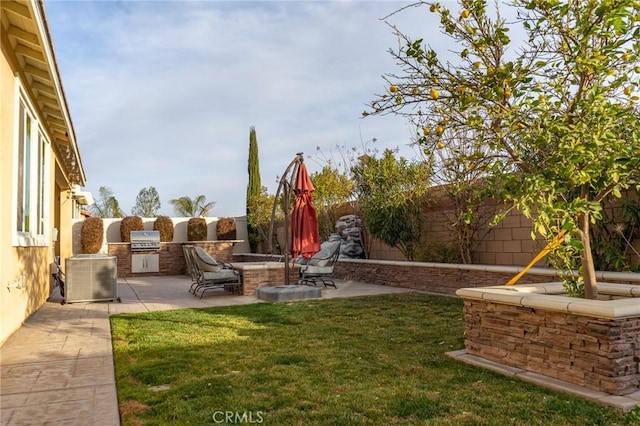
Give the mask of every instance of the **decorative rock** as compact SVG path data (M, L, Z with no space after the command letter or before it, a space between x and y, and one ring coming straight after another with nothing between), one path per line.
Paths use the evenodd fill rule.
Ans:
M340 257L345 258L361 258L364 252L360 244L346 243L341 246Z
M361 230L360 227L352 227L348 228L345 228L342 233L343 235L351 237L355 239L355 238L359 239Z
M335 241L342 240L342 236L341 235L337 233L334 233L329 236L328 241Z
M340 258L364 258L364 251L361 240L361 219L355 215L351 215L346 215L339 218L335 226L339 234L332 234L329 239L329 241L334 241L336 237L342 240L340 252Z

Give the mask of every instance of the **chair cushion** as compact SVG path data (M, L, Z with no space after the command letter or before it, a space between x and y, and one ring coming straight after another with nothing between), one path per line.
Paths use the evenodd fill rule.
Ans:
M221 265L206 252L207 251L200 247L195 247L196 259L200 268L205 272L217 272L221 270Z
M203 276L206 281L239 281L238 275L233 272L232 270L228 269L222 269L216 272L203 272Z
M320 266L310 265L306 265L301 267L301 270L305 276L310 276L318 274L319 275L325 275L332 274L333 272L333 266Z
M318 266L326 266L330 261L332 256L338 248L342 242L338 241L329 241L323 242L321 246L321 250L312 257L308 262L309 265Z
M329 259L311 259L310 261L309 259L308 265L313 266L317 266L324 267L329 263Z

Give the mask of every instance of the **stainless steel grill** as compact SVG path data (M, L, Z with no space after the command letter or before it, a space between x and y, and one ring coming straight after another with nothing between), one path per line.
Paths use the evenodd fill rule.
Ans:
M148 231L131 231L130 237L131 243L131 252L152 251L158 251L160 248L160 235L159 231L150 230Z

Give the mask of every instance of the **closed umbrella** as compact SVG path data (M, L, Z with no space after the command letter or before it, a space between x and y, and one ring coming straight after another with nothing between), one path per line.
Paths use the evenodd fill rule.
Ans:
M317 213L312 198L312 194L314 187L307 171L306 165L301 160L298 166L293 189L295 196L291 217L290 244L290 251L293 259L299 256L308 259L310 258L321 249L319 237Z
M269 232L269 241L273 241L275 219L281 193L284 200L284 221L286 236L284 242L285 284L289 285L289 256L295 257L300 256L310 258L321 249L319 238L317 215L312 199L313 186L303 161L303 153L299 152L286 169L280 180L274 201ZM294 191L295 198L290 221L289 214L291 191Z

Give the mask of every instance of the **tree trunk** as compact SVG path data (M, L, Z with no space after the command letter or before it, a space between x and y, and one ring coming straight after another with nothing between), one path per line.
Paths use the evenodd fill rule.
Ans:
M598 295L594 263L590 245L589 220L589 216L587 212L579 217L579 233L583 246L583 250L581 254L581 261L584 284L585 298L590 299L596 299Z
M461 256L461 260L463 264L471 264L471 244L467 235L461 237L459 244L459 251Z
M463 262L466 264L472 264L472 252L473 234L469 226L465 224L464 241L464 245L465 255L463 258Z

